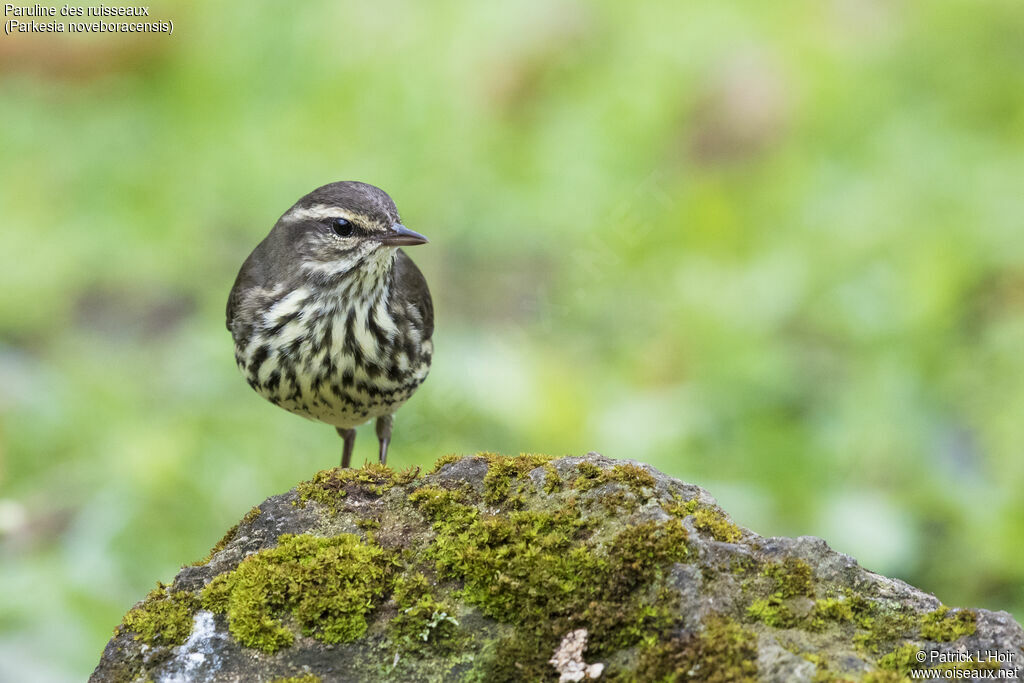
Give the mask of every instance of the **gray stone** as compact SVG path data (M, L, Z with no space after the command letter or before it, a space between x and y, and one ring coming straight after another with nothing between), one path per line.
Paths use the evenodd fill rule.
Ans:
M644 464L592 454L564 458L472 456L448 462L429 474L398 473L371 465L361 470L327 471L287 493L267 499L232 530L204 562L182 568L170 586L161 587L133 609L106 647L90 681L268 681L284 677L339 681L558 680L562 676L590 676L612 681L651 680L901 680L912 668L959 658L959 667L1024 674L1024 631L1006 612L944 608L936 598L901 581L874 574L817 538L766 538L734 525L705 490L673 479ZM362 632L330 637L326 625L298 607L305 598L327 595L351 557L334 547L277 565L273 551L306 536L334 540L345 539L370 553L382 577L358 608L367 622ZM268 588L266 604L247 602L241 577L254 566L301 568L293 588ZM289 644L266 648L244 628L246 609L255 609L270 627L287 631ZM218 576L229 585L228 609L209 585ZM573 652L558 656L569 642Z

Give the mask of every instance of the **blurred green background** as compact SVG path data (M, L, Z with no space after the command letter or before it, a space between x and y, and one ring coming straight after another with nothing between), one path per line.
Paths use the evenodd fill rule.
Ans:
M741 524L765 535L819 535L874 570L906 579L951 604L1024 612L1024 11L1020 0L648 2L640 9L612 0L502 3L322 2L168 3L150 6L153 17L174 19L174 35L0 35L0 680L79 681L89 673L120 616L155 583L204 553L251 506L338 462L341 444L331 428L291 416L257 397L237 373L224 320L225 299L241 261L296 198L325 182L356 178L382 186L396 199L406 224L433 240L410 251L430 282L438 312L432 377L397 416L392 465L426 465L445 453L529 451L636 458L710 490ZM355 460L374 458L373 427L360 431Z

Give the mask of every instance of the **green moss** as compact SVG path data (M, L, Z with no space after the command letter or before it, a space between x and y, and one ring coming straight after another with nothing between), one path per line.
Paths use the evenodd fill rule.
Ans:
M511 457L487 453L480 456L486 458L488 465L488 470L484 480L484 500L491 504L499 504L505 501L510 495L513 482L524 477L531 471L548 463L553 457L544 455L524 454ZM522 501L520 497L518 507L522 506Z
M921 663L917 661L916 657L922 649L920 645L915 643L908 643L901 646L878 659L877 664L880 669L894 672L902 676L907 676L912 669L922 669Z
M617 465L608 470L603 470L602 475L602 479L607 482L612 481L622 483L637 492L645 488L654 489L656 482L654 477L643 467L629 463Z
M693 514L695 528L709 535L716 540L723 542L735 543L742 539L742 532L738 526L731 522L721 510L716 507L708 505L702 505L698 499L683 500L675 496L670 502L662 502L662 508L669 514L679 518L684 518Z
M459 461L463 457L456 454L447 454L437 459L428 474L433 474L441 470L444 466Z
M313 673L303 675L272 679L269 683L321 683L321 678Z
M660 575L659 569L686 559L688 555L688 534L678 519L673 519L663 523L653 521L626 527L607 545L610 572L608 588L619 592L630 590Z
M955 640L961 637L973 635L977 630L976 615L973 611L961 609L954 611L944 605L925 615L921 619L921 637L927 640L946 642Z
M763 574L771 580L770 596L756 600L747 608L747 617L775 628L792 628L800 626L807 628L819 630L825 626L824 620L834 615L845 616L845 611L838 602L822 601L815 602L815 608L808 614L798 615L793 612L790 600L799 597L814 597L813 571L807 563L799 558L789 557L782 562L769 564L763 567Z
M430 550L442 577L465 581L464 593L467 600L481 606L486 614L502 621L514 621L523 611L535 607L537 601L555 601L579 587L581 575L591 564L592 556L578 540L586 524L577 512L564 510L552 513L530 511L512 512L506 516L475 521L469 528L460 532L452 527L443 530Z
M776 628L800 628L813 632L820 632L832 625L852 624L860 628L874 628L878 621L869 615L875 610L871 604L860 596L843 594L839 596L815 600L811 609L798 614L793 611L792 604L794 598L809 597L805 595L786 595L788 591L782 589L765 598L756 600L748 607L747 614L748 618ZM782 586L789 585L792 591L792 585L782 582ZM861 637L871 637L870 633Z
M461 582L460 597L497 621L515 626L515 631L496 645L493 656L477 661L477 674L484 680L548 678L552 672L547 660L565 632L584 624L591 630L590 652L598 654L633 645L671 624L675 592L645 590L656 583L671 563L687 558L687 535L679 520L630 526L601 545L591 538L593 522L584 519L574 500L566 500L559 509L548 511L511 511L499 516L485 517L463 502L464 494L434 487L422 487L409 498L432 522L437 535L426 552L440 578Z
M762 574L764 564L753 557L741 555L735 555L729 558L729 565L728 570L733 576L740 577L750 577Z
M863 611L857 617L858 624L865 630L855 636L854 641L860 648L873 653L888 651L897 643L913 638L943 642L952 641L964 636L972 635L976 630L976 614L969 610L952 610L944 605L937 609L922 616L918 616L898 610L888 610L876 609L866 615ZM899 648L890 651L888 656L898 652Z
M474 522L479 514L475 507L462 503L464 495L460 492L433 486L422 486L409 496L409 501L434 524L435 530L451 532L452 529L460 529Z
M662 508L669 514L681 519L693 514L700 506L699 500L695 498L684 500L675 495L671 501L662 503Z
M572 484L573 488L582 492L590 490L604 484L612 482L619 483L627 487L639 497L645 493L644 489L652 489L655 485L655 479L645 468L629 463L618 465L605 469L588 462L582 462L577 465L577 475Z
M758 621L774 628L792 628L798 626L801 621L790 609L783 598L777 595L767 598L755 600L747 609L747 616L754 621Z
M807 628L811 630L820 631L824 629L830 624L838 624L851 623L863 628L871 627L873 621L870 615L873 610L872 604L859 595L848 593L844 593L839 596L816 600Z
M729 521L721 511L712 507L699 507L694 514L694 526L699 530L709 534L716 540L723 542L734 543L739 541L742 537L742 533L737 525Z
M563 483L555 466L549 462L544 465L545 477L544 491L549 495L561 490Z
M602 543L591 537L594 523L584 518L575 497L564 500L559 508L546 511L509 511L513 482L546 463L525 457L500 459L488 455L489 466L484 499L492 503L504 499L506 512L499 516L483 516L471 503L473 493L424 485L410 496L410 501L431 522L436 535L427 551L440 578L461 583L460 597L489 617L515 627L515 631L495 644L492 655L477 659L476 675L483 680L550 678L552 671L547 659L565 633L584 624L591 631L590 652L596 655L635 645L670 625L677 594L671 589L651 590L671 564L688 558L687 534L679 519L629 526ZM611 472L608 480L643 487L651 483L645 470L629 465L605 470L584 462L580 476L604 479L603 472ZM416 618L421 622L443 611L425 603Z
M290 616L306 634L328 643L347 642L364 635L367 627L365 616L375 605L385 589L387 572L385 552L376 545L365 544L356 535L344 534L329 538L286 534L279 537L277 547L259 552L244 559L235 570L218 576L203 590L202 601L205 608L226 614L231 634L244 645L269 652L291 645L295 637L285 621Z
M399 611L389 624L389 637L400 646L403 653L418 652L428 649L450 651L459 645L463 640L459 633L459 623L454 617L454 608L434 598L426 577L419 572L409 575L400 577L396 580L393 597Z
M600 494L597 499L600 504L610 511L615 512L622 510L629 512L635 511L640 504L636 497L621 489L616 490Z
M767 565L764 570L765 575L773 579L775 583L774 592L784 598L799 596L814 597L813 569L804 561L798 558L788 557L782 563Z
M589 490L596 487L601 483L600 478L603 470L599 467L589 462L581 462L576 466L577 475L572 484L572 488L581 492Z
M706 620L702 631L698 634L679 635L660 643L648 645L641 650L634 677L636 681L670 682L694 680L723 682L730 681L757 681L757 664L758 650L755 636L722 615L714 615Z
M405 486L414 482L420 475L421 469L417 466L411 466L393 472L392 484L395 486Z
M844 590L839 596L829 597L814 601L814 619L823 622L850 623L855 624L861 628L870 628L872 621L870 615L876 608L861 596L848 590Z
M865 651L872 653L884 652L898 642L904 641L917 630L917 621L913 615L896 610L887 610L876 608L859 620L859 625L866 630L854 636L854 644Z
M342 499L352 493L360 492L379 497L395 486L403 486L415 480L419 473L419 468L409 468L398 472L384 465L373 463L367 463L361 468L344 468L338 467L318 472L311 480L297 485L297 491L299 495L298 504L303 505L311 500L326 506L335 514Z
M191 593L184 591L172 592L168 586L158 583L157 588L151 591L143 602L129 611L125 616L120 628L134 634L134 638L151 645L179 645L185 642L192 630L193 616L198 607L198 602Z
M763 574L771 580L770 596L753 601L748 607L746 614L748 618L775 628L793 628L807 622L812 623L823 615L813 613L804 617L794 614L788 602L789 599L800 596L807 597L814 597L813 573L810 567L805 561L790 557L780 563L767 564L763 569ZM834 606L826 604L825 609L834 609Z
M828 622L852 622L854 617L852 608L849 601L839 598L828 598L815 601L813 620L814 618L816 629L820 630Z

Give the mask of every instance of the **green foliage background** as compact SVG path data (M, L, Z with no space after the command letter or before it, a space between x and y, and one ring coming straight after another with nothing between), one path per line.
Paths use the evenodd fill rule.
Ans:
M1024 5L1017 0L695 2L322 2L162 3L150 13L176 21L173 36L0 36L0 678L27 681L82 680L126 608L207 549L254 504L337 462L341 444L332 429L286 414L255 396L236 371L222 313L240 262L292 202L319 184L357 178L383 186L396 200L407 224L433 241L410 251L431 283L438 312L432 377L397 417L392 464L425 465L444 453L532 451L636 458L710 490L741 524L765 535L818 534L871 569L904 578L951 604L1024 611ZM373 428L361 430L356 460L374 457Z

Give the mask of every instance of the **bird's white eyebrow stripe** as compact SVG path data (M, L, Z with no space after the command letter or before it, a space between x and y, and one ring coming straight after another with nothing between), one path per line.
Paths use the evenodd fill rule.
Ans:
M284 222L296 222L304 220L320 220L328 218L341 217L351 220L355 219L354 215L336 206L322 204L318 204L307 207L295 207L282 216L281 220Z

